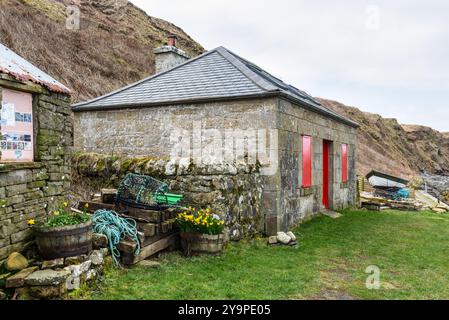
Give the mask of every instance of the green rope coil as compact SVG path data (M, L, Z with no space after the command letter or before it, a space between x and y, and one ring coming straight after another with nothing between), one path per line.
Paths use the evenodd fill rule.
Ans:
M121 218L116 212L103 209L100 209L95 212L92 218L93 222L93 232L105 235L108 239L109 249L113 259L114 265L119 268L120 267L119 259L121 255L117 247L122 239L129 238L137 244L136 250L134 254L139 255L141 247L137 233L137 224L135 220L128 218Z

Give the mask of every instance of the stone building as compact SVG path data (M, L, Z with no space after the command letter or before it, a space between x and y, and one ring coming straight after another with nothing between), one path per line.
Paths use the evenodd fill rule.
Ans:
M13 251L19 251L27 245L31 234L27 221L41 216L52 210L69 188L70 164L69 166L68 148L73 145L73 121L70 108L70 90L4 46L0 43L0 134L0 261L4 259Z
M74 139L75 149L87 152L141 157L149 156L175 160L180 164L187 163L215 165L214 172L232 162L245 161L260 165L261 212L253 213L262 215L264 223L261 227L266 234L274 234L279 230L284 231L291 226L319 212L325 207L332 209L340 209L354 204L356 200L356 181L355 160L357 144L357 124L327 109L306 93L282 81L250 62L222 47L210 51L191 60L173 43L155 50L156 64L160 73L101 97L74 105L75 123ZM252 215L253 206L249 206L249 212L230 212L235 215Z

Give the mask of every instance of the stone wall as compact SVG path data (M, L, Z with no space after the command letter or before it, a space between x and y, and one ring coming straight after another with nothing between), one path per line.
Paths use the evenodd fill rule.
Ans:
M25 247L30 240L31 232L26 221L45 215L54 208L60 198L66 194L70 187L70 149L73 139L72 135L73 121L70 108L70 98L66 95L49 92L40 86L20 83L3 77L0 80L0 93L1 87L33 93L33 103L35 150L35 162L22 164L0 163L0 261L4 260L11 252L19 251Z
M196 104L156 107L99 111L75 111L75 117L74 146L76 150L104 154L123 155L137 157L142 156L169 157L174 143L171 139L171 133L175 130L180 129L192 132L195 125L199 124L202 129L215 129L224 134L225 130L232 129L252 129L271 128L275 126L275 99L265 99L261 100L253 100L217 103Z
M322 165L323 139L332 141L332 151L329 158L333 165L333 169L331 173L332 184L329 191L332 195L330 203L331 209L338 210L355 204L356 198L356 183L355 160L357 141L357 130L334 120L294 105L286 100L279 99L277 117L277 127L279 131L279 174L272 177L264 177L265 188L264 197L264 205L267 209L268 233L273 234L277 230L286 230L291 226L320 212L322 201L322 188L323 174ZM302 151L302 135L312 136L313 141L312 150L313 154L312 163L312 188L302 189L302 167L301 163ZM348 163L348 183L342 184L341 159L341 143L349 144Z
M250 237L264 232L264 218L261 207L262 191L261 178L257 166L243 165L238 166L232 165L225 165L197 166L190 162L182 162L178 164L167 160L151 158L132 158L83 153L78 153L73 156L73 168L72 173L73 189L79 199L87 200L103 188L111 187L117 188L122 178L128 173L146 174L168 183L171 192L185 195L184 205L195 207L210 207L224 219L229 230L231 239L238 240L244 237Z
M169 160L174 142L171 138L172 131L180 128L190 133L197 126L203 129L213 129L222 134L231 129L238 130L273 130L277 132L277 141L269 141L266 146L270 155L275 154L275 159L270 159L278 162L277 169L269 175L259 174L263 196L260 212L265 222L265 232L271 235L279 231L285 231L305 219L321 211L322 183L322 144L324 139L333 141L333 150L330 156L333 165L331 190L332 194L331 209L341 209L355 203L356 192L355 159L357 130L332 119L307 110L282 99L270 98L224 102L101 111L76 111L75 116L75 148L83 152L140 157L153 156ZM306 190L302 190L301 139L302 134L313 136L313 187ZM349 183L341 184L341 143L349 144ZM188 179L195 184L208 183L199 172L197 177L192 176ZM195 136L188 136L188 141L195 153ZM205 148L212 143L202 136L201 147ZM225 143L217 145L224 151L234 148ZM268 164L259 159L262 167Z

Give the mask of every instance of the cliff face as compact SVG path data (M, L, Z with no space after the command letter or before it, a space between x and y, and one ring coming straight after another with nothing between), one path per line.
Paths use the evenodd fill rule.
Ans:
M104 94L129 83L134 82L154 73L154 60L153 49L164 44L169 34L175 34L179 37L178 46L194 57L204 51L203 47L190 38L184 31L169 22L149 16L141 10L125 0L79 0L75 1L63 0L0 0L0 41L17 53L22 56L72 89L74 93L73 97L75 101L83 100ZM75 15L66 8L71 5L76 5L80 8L79 30L69 30L65 24L72 22Z
M72 89L74 101L86 100L112 91L125 85L139 80L155 72L153 49L165 43L169 34L175 34L179 37L178 46L193 57L203 52L203 47L190 38L184 31L171 23L148 15L144 12L125 0L0 0L0 41L22 56ZM365 174L373 169L405 177L417 176L422 169L432 174L449 175L449 133L441 133L430 128L419 126L401 125L394 119L383 118L379 115L363 112L356 108L347 106L335 101L321 99L322 103L329 108L361 124L359 135L359 149L357 163L358 174ZM72 16L67 10L68 5L77 5L80 10L80 28L76 30L67 29L66 24Z
M439 132L427 127L415 125L401 125L394 119L383 118L379 115L365 112L353 107L349 107L335 101L319 99L325 106L361 124L359 131L359 146L357 164L357 170L359 174L365 174L373 169L407 178L419 175L422 170L432 174L449 175L449 134Z

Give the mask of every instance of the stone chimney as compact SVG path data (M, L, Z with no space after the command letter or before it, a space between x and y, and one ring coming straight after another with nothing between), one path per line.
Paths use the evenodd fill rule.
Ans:
M170 35L168 40L168 44L164 46L154 49L155 59L155 65L156 73L163 72L172 68L180 64L181 64L190 59L190 57L182 50L176 47L177 41L177 37L174 35Z

